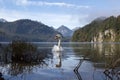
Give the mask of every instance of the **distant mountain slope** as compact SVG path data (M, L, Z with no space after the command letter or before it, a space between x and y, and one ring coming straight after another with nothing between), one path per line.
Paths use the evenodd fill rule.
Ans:
M9 41L17 39L19 39L31 41L53 41L53 37L54 37L56 33L59 33L52 28L40 22L34 21L27 19L20 19L22 20L18 20L13 22L1 22L0 25L0 41Z
M56 30L59 32L65 37L71 37L73 33L74 32L67 27L63 25L61 26Z
M5 19L1 18L0 17L0 22L7 22Z
M75 31L72 37L72 41L83 42L87 42L85 41L90 42L120 42L120 16L116 17L112 16L111 17L104 19L103 18L98 20L98 19L93 21L89 24Z

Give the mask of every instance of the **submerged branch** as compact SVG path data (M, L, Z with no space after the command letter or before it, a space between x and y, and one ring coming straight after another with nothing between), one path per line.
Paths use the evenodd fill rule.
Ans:
M78 80L82 80L81 76L78 71L78 70L81 65L83 61L84 60L80 60L76 67L73 69L75 70L73 70L76 75L78 79Z

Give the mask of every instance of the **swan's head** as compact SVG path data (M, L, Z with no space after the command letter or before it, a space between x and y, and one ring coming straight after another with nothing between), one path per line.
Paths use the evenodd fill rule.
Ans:
M55 37L55 39L57 39L58 40L62 38L63 37L59 34L58 33Z

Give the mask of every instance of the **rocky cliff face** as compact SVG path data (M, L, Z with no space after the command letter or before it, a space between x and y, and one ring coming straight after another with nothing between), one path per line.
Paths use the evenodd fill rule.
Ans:
M98 34L92 37L94 38L90 41L93 42L101 42L105 41L114 42L116 38L116 34L114 30L112 29L107 29L109 30L105 30L104 32L98 32Z

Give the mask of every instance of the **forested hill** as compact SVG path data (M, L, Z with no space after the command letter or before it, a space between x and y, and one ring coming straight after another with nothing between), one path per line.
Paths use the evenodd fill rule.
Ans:
M56 33L59 33L52 28L40 22L34 21L27 19L20 19L22 20L18 20L13 22L2 22L1 20L0 25L0 41L9 41L18 39L22 40L21 39L23 40L30 41L51 41L55 38L52 37L54 37Z
M111 17L104 19L97 19L93 21L89 24L81 28L80 28L74 32L72 39L72 41L83 42L120 42L120 16L116 17L112 16Z

